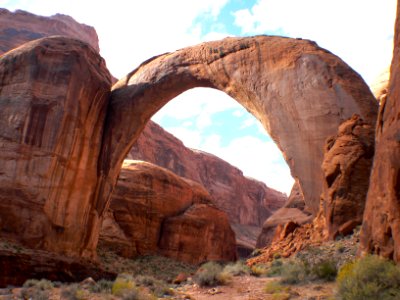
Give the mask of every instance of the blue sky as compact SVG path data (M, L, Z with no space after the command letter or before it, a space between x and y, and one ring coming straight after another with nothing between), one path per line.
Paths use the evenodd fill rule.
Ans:
M144 1L132 0L95 1L88 0L0 0L0 6L10 10L21 9L43 15L51 15L57 13L68 14L78 21L95 27L99 36L101 52L114 76L121 77L151 56L177 49L204 41L219 39L228 36L243 36L261 34L280 35L310 39L339 56L364 77L367 83L372 83L382 70L390 64L393 44L393 30L396 7L396 0L191 0L148 0ZM256 120L231 98L218 91L207 89L194 89L179 96L164 107L153 119L184 142L187 146L213 153L242 169L245 174L263 181L269 186L289 193L293 180L280 152Z

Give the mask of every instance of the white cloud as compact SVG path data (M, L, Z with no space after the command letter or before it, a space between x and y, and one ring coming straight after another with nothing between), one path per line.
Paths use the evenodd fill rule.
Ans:
M293 37L300 37L314 40L321 46L338 55L360 73L370 83L386 66L390 64L392 52L392 39L396 9L396 0L390 0L338 0L333 2L326 0L259 0L252 8L234 12L235 24L241 27L243 34L257 34L269 32L282 32L286 35Z

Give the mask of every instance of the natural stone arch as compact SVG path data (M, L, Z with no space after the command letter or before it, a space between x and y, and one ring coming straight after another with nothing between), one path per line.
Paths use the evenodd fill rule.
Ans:
M108 113L100 160L100 176L97 192L97 210L101 216L108 203L109 196L117 178L123 159L151 116L172 99L184 91L196 87L211 87L225 92L239 102L260 121L281 150L291 170L292 176L298 179L304 194L306 203L316 214L318 210L322 183L321 163L323 158L323 146L326 138L334 134L339 124L356 113L370 124L375 124L378 105L363 79L339 58L308 40L266 36L243 38L228 38L221 41L209 42L151 58L114 85Z

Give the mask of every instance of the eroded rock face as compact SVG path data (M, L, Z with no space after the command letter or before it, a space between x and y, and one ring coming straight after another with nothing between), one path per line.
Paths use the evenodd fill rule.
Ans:
M100 221L103 211L96 210L96 186L98 178L97 169L105 116L110 92L110 75L103 60L93 48L81 41L60 37L37 40L26 44L0 57L0 170L0 235L6 238L17 239L28 247L44 249L72 256L76 255L93 257L100 227Z
M268 247L272 242L277 233L277 228L285 226L289 222L295 223L299 225L305 224L311 222L313 218L313 216L305 213L301 210L297 208L285 208L285 207L278 210L270 217L264 222L263 226L262 231L258 237L256 247L259 248Z
M324 174L324 183L322 197L328 238L333 239L339 234L344 235L351 233L356 226L361 224L364 210L366 197L368 189L370 172L374 153L374 140L375 134L374 125L365 123L359 116L355 115L350 119L339 125L338 134L327 140L324 159L322 166Z
M199 263L206 259L221 260L233 260L235 256L235 236L229 224L226 214L212 205L212 199L206 190L197 183L180 177L165 169L146 162L129 160L125 160L117 185L112 197L109 216L103 224L101 239L101 244L127 257L133 257L137 255L160 254L192 263Z
M374 95L380 104L386 97L388 92L388 88L390 75L390 67L387 67L386 69L382 71L382 72L374 81L371 85L371 89Z
M226 212L235 231L238 242L250 249L255 247L256 235L248 234L254 231L258 232L267 218L284 204L287 199L286 195L268 187L263 183L253 179L245 177L240 170L219 158L211 154L187 148L182 142L156 124L150 121L146 126L141 135L128 154L128 158L144 160L166 168L183 177L196 181L204 186L209 192L217 207Z
M72 17L59 14L49 17L38 16L34 14L25 11L19 10L12 12L0 7L0 55L25 43L40 38L56 35L60 35L78 39L86 42L92 46L98 53L99 51L98 38L95 30L93 27L78 23Z
M195 87L211 87L224 91L234 98L258 118L281 149L294 177L299 180L307 206L316 214L319 208L322 180L321 166L325 139L335 133L340 123L357 113L368 122L375 123L378 106L375 99L361 77L336 56L320 48L314 42L279 37L260 36L244 38L228 38L221 41L209 42L152 58L114 85L106 132L106 138L102 151L102 170L106 177L101 195L107 195L116 180L120 164L152 115L170 100L186 90ZM108 197L104 197L99 203L106 203Z
M397 10L397 17L395 27L394 49L387 99L381 103L376 130L376 144L374 160L371 175L361 234L360 249L361 254L369 252L375 253L385 257L391 258L400 262L400 149L399 144L400 138L400 125L399 120L400 104L400 6L398 3Z

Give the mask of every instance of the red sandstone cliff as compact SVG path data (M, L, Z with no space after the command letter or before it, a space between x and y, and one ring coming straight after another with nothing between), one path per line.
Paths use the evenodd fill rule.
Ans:
M245 248L253 248L258 235L264 222L273 212L282 207L287 199L286 195L268 187L263 183L253 179L245 177L240 170L219 158L211 154L185 147L182 142L153 122L149 122L130 152L127 158L145 160L166 168L181 176L201 183L209 192L218 207L227 213L231 223L236 233L238 244Z
M40 38L55 35L61 35L82 40L89 44L99 53L98 37L94 28L77 22L69 16L59 14L49 17L39 16L25 11L19 10L15 12L11 12L4 8L0 8L0 55L29 41Z

